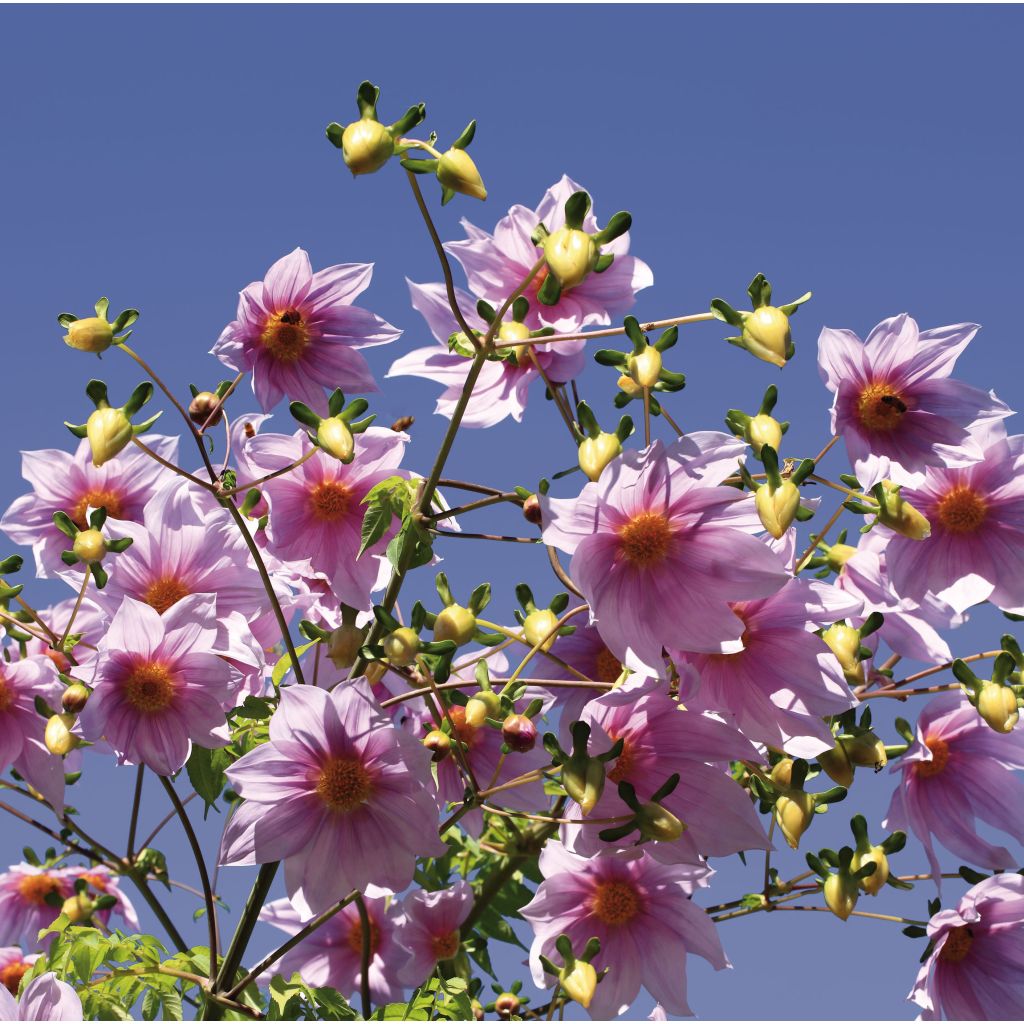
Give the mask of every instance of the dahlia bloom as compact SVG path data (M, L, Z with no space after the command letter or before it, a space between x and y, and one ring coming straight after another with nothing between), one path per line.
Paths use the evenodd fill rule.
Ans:
M53 450L22 452L22 476L32 485L32 492L15 500L0 521L0 528L17 544L32 547L39 577L48 577L67 570L60 553L70 548L70 541L53 523L53 513L63 511L82 529L87 527L86 515L89 508L105 507L110 518L140 522L147 504L168 472L142 450L130 445L116 457L97 467L93 465L89 441L83 438L74 454ZM145 434L139 439L168 461L176 462L179 439Z
M219 654L214 595L192 595L177 602L162 616L152 607L126 596L111 623L98 652L92 694L80 717L84 738L94 741L104 737L118 755L119 763L144 764L160 775L170 776L187 762L193 742L208 748L222 747L229 741L224 710L233 707L238 684L237 672Z
M16 996L19 990L21 979L31 968L36 959L38 959L38 954L24 955L19 946L0 947L0 988L6 989L11 995Z
M349 998L361 988L362 926L358 908L352 902L284 955L271 972L289 979L296 970L309 986L334 988ZM370 943L369 984L371 999L378 1006L400 998L402 990L397 977L407 952L398 942L399 911L396 903L389 906L386 898L364 898L370 926ZM259 919L290 935L296 934L311 918L303 915L285 898L268 903L260 913Z
M922 483L903 488L900 494L931 521L931 536L918 542L893 533L884 527L877 527L887 539L886 564L893 586L900 596L921 602L928 591L960 612L986 599L1004 610L1024 606L1024 435L1005 436L999 425L978 432L977 438L985 460L964 469L928 469Z
M251 372L253 390L263 411L269 411L284 397L301 401L325 415L327 404L323 389L362 392L377 390L369 368L359 349L395 341L401 332L374 314L351 304L369 286L373 265L361 264L335 265L313 274L307 253L299 247L272 265L263 281L250 284L240 294L236 320L225 327L211 353L236 372Z
M460 946L460 928L470 912L473 901L473 890L467 881L459 880L444 890L432 892L420 890L404 897L401 904L402 915L397 939L411 955L402 966L400 977L405 986L414 987L424 982L431 974L439 961L448 960L456 955Z
M365 495L379 482L391 476L409 476L399 468L408 436L387 429L371 427L357 438L355 459L348 466L318 450L309 459L291 472L266 483L262 488L272 510L268 527L268 551L283 561L308 561L313 571L325 573L338 600L362 610L370 607L370 593L379 586L388 568L381 557L398 524L359 557ZM248 456L262 474L271 472L306 455L312 446L304 431L292 435L264 434L251 439Z
M617 792L618 782L632 783L641 802L647 801L673 774L679 774L680 782L660 803L687 827L680 838L671 842L656 841L644 846L653 858L666 863L697 863L701 856L723 856L750 849L768 849L769 843L749 797L728 774L730 760L762 760L753 745L731 726L695 711L685 710L664 692L638 693L633 689L612 691L588 702L581 719L592 726L590 752L595 755L606 751L616 740L624 740L623 751L609 768L603 794L589 815L596 820L632 814ZM580 824L562 826L563 843L575 853L592 857L610 848L598 835L600 828L588 824L576 804L572 803L565 817L580 820ZM635 844L639 838L637 831L620 840L620 845Z
M51 906L46 899L53 893L63 901L73 894L72 882L62 870L42 868L21 862L11 866L6 872L0 874L0 944L18 943L28 949L37 949L49 943L45 940L40 943L39 932L52 924L60 914L60 906Z
M553 841L548 843L540 855L539 866L544 878L533 900L521 911L536 933L529 955L534 981L539 987L549 987L554 981L545 975L539 957L543 955L556 960L555 939L566 932L578 954L592 935L600 939L601 949L592 962L598 972L609 966L609 972L597 986L588 1011L593 1019L611 1019L628 1010L642 985L670 1014L693 1015L688 1006L684 963L687 953L701 956L718 971L729 966L711 918L689 898L696 884L708 873L706 868L662 864L643 852L631 857L608 855L586 859L575 855Z
M927 930L932 946L930 955L922 967L908 998L922 1008L921 1020L1020 1020L1024 1014L1024 909L1024 879L1017 873L996 874L980 882L965 893L956 909L942 910L931 918Z
M993 395L949 378L956 360L978 330L978 325L962 324L922 331L906 313L879 323L863 343L852 331L823 328L819 340L819 370L827 388L835 394L832 410L832 432L842 436L859 482L868 489L887 477L898 483L913 483L927 467L964 467L981 461L984 452L970 432L974 427L1002 419L1012 412Z
M608 466L597 481L588 483L576 499L541 498L544 542L573 555L569 571L590 604L592 620L611 652L621 661L656 670L662 661L662 646L711 653L740 649L744 625L729 603L765 598L778 591L790 577L781 559L768 546L739 527L734 508L744 497L736 488L719 486L735 470L746 445L738 439L712 432L692 434L665 447L659 440L643 451L627 451Z
M43 699L51 708L59 708L64 688L58 678L54 663L46 657L38 655L11 661L0 660L0 773L11 766L44 796L59 814L63 812L64 783L64 764L61 758L50 754L44 743L46 719L37 713L34 702L37 697Z
M544 196L534 211L517 204L498 222L492 236L463 219L461 223L468 236L465 240L446 243L445 247L460 263L465 271L470 292L497 308L522 282L542 252L529 237L542 221L552 233L565 225L564 203L582 187L564 175ZM626 233L602 248L602 252L615 255L611 268L599 274L591 273L579 285L563 291L558 303L548 307L537 301L536 294L546 276L544 268L533 280L525 293L532 306L526 322L532 328L551 327L560 333L570 333L592 325L604 325L628 312L634 303L637 292L653 284L653 275L647 264L628 254L630 236ZM598 231L597 219L591 210L582 228L589 233Z
M891 770L901 774L884 822L885 828L912 831L923 844L937 882L941 870L932 838L967 863L998 870L1016 863L1016 858L1004 847L994 845L977 833L975 818L1013 837L1018 843L1024 842L1024 784L1012 770L1024 768L1024 734L1019 729L1004 735L989 728L961 693L943 694L929 702L918 717L916 740Z
M226 772L232 786L244 800L227 824L221 850L222 864L252 864L284 860L287 893L298 912L308 918L324 910L351 891L372 884L400 891L412 881L416 856L440 856L448 849L437 837L437 809L433 796L429 752L408 733L395 727L377 707L365 679L342 684L330 693L313 686L286 687L270 724L270 741L245 755Z
M744 622L741 651L723 654L687 654L669 649L684 680L679 696L688 708L709 710L726 715L747 738L802 757L812 757L834 745L832 734L822 718L849 710L855 702L835 656L814 630L860 612L863 603L829 584L791 578L777 593L761 600L734 603L731 610Z
M53 972L47 972L32 980L18 1001L5 987L0 986L0 1021L82 1021L83 1009L79 996L71 986L57 979Z
M461 424L467 427L490 427L510 416L517 422L522 421L530 386L541 379L541 374L530 355L531 350L549 379L556 383L568 381L580 373L584 365L583 341L533 345L529 347L505 350L513 355L501 360L488 360L483 365ZM436 412L450 419L461 395L471 364L471 358L449 350L448 338L461 330L449 307L444 286L439 284L420 285L409 281L413 307L423 316L439 345L414 350L394 362L386 376L420 376L444 385L446 389L437 402ZM475 312L473 298L456 288L459 305L469 325L486 333L487 325Z

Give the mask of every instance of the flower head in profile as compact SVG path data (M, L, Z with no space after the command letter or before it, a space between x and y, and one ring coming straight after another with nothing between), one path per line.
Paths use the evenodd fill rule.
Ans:
M411 987L421 984L429 977L438 963L452 959L460 950L460 928L470 912L474 897L473 890L467 881L460 880L442 890L430 892L418 890L404 897L401 904L402 915L397 939L410 955L401 968L400 977L404 985Z
M590 605L593 622L611 652L622 661L657 672L665 645L689 651L716 652L739 649L744 625L729 604L769 597L790 578L780 557L743 527L734 507L744 499L737 489L720 485L733 472L744 449L743 441L717 433L695 433L666 447L657 441L643 452L628 451L609 465L598 480L587 484L576 499L541 498L545 542L572 555L570 572Z
M79 996L71 986L57 979L53 972L47 972L33 979L18 999L0 984L0 1020L13 1021L83 1021L83 1008Z
M961 693L944 694L929 702L918 717L916 740L892 770L901 774L884 823L887 828L912 832L922 842L937 882L941 871L933 839L967 863L990 869L1002 869L1018 861L1006 848L994 844L979 834L975 818L1013 837L1019 843L1024 842L1024 784L1013 770L1024 768L1024 734L1019 729L1003 735L990 728Z
M824 328L819 339L819 368L825 384L835 395L832 411L832 430L843 437L860 484L868 489L886 477L905 484L929 466L963 467L981 461L983 454L970 429L1009 416L1011 411L993 395L949 378L957 358L974 336L978 325L961 324L919 332L918 324L905 313L879 323L863 343L852 331Z
M227 771L230 782L244 801L228 823L221 850L222 864L252 864L284 860L287 892L298 912L310 918L354 890L372 884L401 892L412 880L417 856L440 856L447 849L437 836L438 819L428 752L410 734L398 728L379 710L364 679L342 684L330 693L313 685L286 687L270 724L270 741L245 755Z
M544 878L533 899L521 912L535 930L529 960L536 985L548 987L553 979L545 976L539 957L552 957L557 937L564 932L569 936L574 952L581 953L590 937L597 936L602 946L593 963L596 970L611 969L597 986L588 1010L593 1019L611 1019L627 1011L643 986L671 1014L690 1015L684 964L687 953L701 956L717 970L729 967L714 925L706 912L689 898L708 870L702 867L662 864L643 852L633 856L607 855L589 858L579 857L552 841L543 849L538 862Z
M250 284L240 294L236 320L226 326L211 353L236 372L252 372L254 394L264 411L270 411L283 397L303 402L323 414L327 408L324 388L356 393L377 390L371 372L359 349L392 342L401 332L374 314L351 304L370 283L373 265L361 264L336 265L313 274L307 253L299 247L272 265L263 281Z
M360 991L363 936L360 914L355 904L351 902L285 954L272 971L289 979L296 971L309 986L334 988L347 997ZM369 988L372 1001L379 1006L398 999L403 991L397 979L408 952L398 944L400 914L396 904L381 897L365 897L364 901L370 926ZM286 898L270 902L262 909L259 919L293 936L308 922Z
M50 926L60 914L62 902L73 894L73 883L61 869L39 867L25 863L9 866L7 871L0 874L0 943L5 945L16 943L28 949L37 949L53 940L51 935L42 944L38 937L40 931Z
M941 910L930 919L927 929L931 949L908 998L922 1008L921 1020L1018 1020L1024 1017L1024 973L1020 970L1024 957L1024 878L1017 873L995 875L980 882L965 893L955 909Z
M239 681L234 669L220 654L214 595L194 595L177 602L162 617L153 607L125 597L100 647L92 684L94 688L80 719L85 737L93 741L104 738L117 753L120 763L143 764L162 776L176 773L187 761L193 743L209 748L223 747L229 740L224 710L232 708Z

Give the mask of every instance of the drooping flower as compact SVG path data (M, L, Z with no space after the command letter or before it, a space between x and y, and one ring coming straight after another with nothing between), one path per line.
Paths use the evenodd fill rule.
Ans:
M521 284L542 253L530 237L542 221L552 233L565 225L564 203L582 187L564 175L544 196L534 211L517 204L496 225L493 235L476 227L464 219L462 225L469 237L465 240L447 243L445 248L459 260L466 274L470 292L497 308ZM590 325L611 323L612 317L620 317L632 307L637 292L653 284L653 275L647 264L629 254L629 233L602 247L602 252L615 255L614 263L602 273L590 273L580 284L562 291L559 303L547 307L535 299L545 276L544 268L533 280L525 293L532 303L527 324L532 327L550 326L560 333L577 331ZM598 231L598 221L591 210L584 222L585 232Z
M863 343L852 331L824 328L819 339L819 368L825 384L835 395L832 410L832 430L843 437L858 480L868 489L887 477L898 483L913 482L926 467L963 467L980 461L984 456L970 429L1010 416L1010 410L993 395L949 378L956 359L978 331L977 325L962 324L922 331L906 313L879 323Z
M916 740L891 770L901 775L888 810L885 827L913 832L923 845L937 883L940 869L933 839L967 863L998 870L1017 862L1008 849L993 844L977 833L976 818L1024 843L1024 784L1013 771L1024 767L1024 734L1019 729L1004 735L991 729L961 693L941 695L928 703L918 718Z
M59 556L71 546L68 539L53 523L53 513L63 511L82 529L87 527L86 517L88 508L104 507L111 518L140 522L147 504L168 472L142 450L131 446L99 467L93 466L88 439L83 439L74 454L53 450L22 452L22 475L32 485L32 492L15 500L0 521L0 526L15 543L32 547L39 577L46 577L67 569ZM139 439L169 462L177 460L178 438L144 435Z
M153 608L126 596L114 617L98 652L92 694L80 718L85 738L94 741L104 737L117 754L120 763L145 764L158 774L168 776L178 771L188 759L193 742L208 749L223 746L229 741L224 710L232 708L240 678L220 653L214 595L202 594L182 598L162 616Z
M597 482L588 483L576 499L541 498L545 542L573 555L570 571L590 605L592 620L609 649L622 662L634 661L657 672L665 644L688 651L715 652L739 649L744 625L729 603L769 597L790 578L781 559L766 545L736 524L742 521L730 513L743 497L735 488L719 486L736 468L744 442L718 433L695 433L664 448L658 440L643 452L627 451L607 467Z
M986 599L1002 609L1015 609L1024 605L1024 435L1005 436L999 425L980 431L977 437L984 460L964 469L928 469L922 483L902 489L901 495L931 521L931 536L919 542L877 527L887 539L886 564L894 589L902 597L921 602L928 591L960 612Z
M72 881L59 869L43 868L19 862L0 875L0 944L6 945L16 943L28 949L38 949L49 943L39 941L39 932L52 924L61 913L61 903L72 894Z
M47 972L32 980L18 1000L0 985L0 1020L11 1021L82 1021L83 1009L79 996L71 986L57 979L53 972Z
M226 326L211 353L236 372L252 372L254 394L265 412L273 408L283 397L304 402L321 413L327 412L324 389L360 392L377 390L371 372L359 349L391 342L402 333L378 316L351 304L370 283L372 264L335 265L313 274L307 253L299 247L272 265L263 281L250 284L240 294L237 319Z
M584 363L583 341L533 345L529 347L505 349L506 359L485 361L480 372L462 422L465 427L489 427L510 416L518 422L522 420L530 387L542 378L537 363L551 382L560 383L570 380L582 371ZM443 384L446 389L437 402L436 412L450 418L461 395L472 361L470 357L448 349L448 338L460 329L449 307L444 286L439 284L422 285L408 282L414 308L422 314L439 345L414 350L395 361L386 376L419 376ZM459 305L469 325L485 333L488 325L475 314L472 297L456 288Z
M17 996L21 980L38 958L38 954L25 955L19 946L0 947L0 988L5 988L12 995Z
M287 978L297 971L308 985L334 988L347 997L360 991L363 933L358 907L352 902L285 954L272 971ZM370 926L369 988L372 1001L379 1006L398 999L402 990L397 979L408 952L398 943L399 909L382 897L364 899ZM293 936L308 922L286 898L265 905L259 919Z
M645 853L580 858L552 840L540 854L539 865L544 878L533 900L521 912L532 925L535 936L529 958L535 984L548 988L554 979L545 976L539 957L543 955L558 961L554 942L562 932L569 936L574 952L581 953L590 937L597 936L602 947L593 962L596 969L611 968L598 985L588 1011L594 1019L609 1020L627 1011L642 986L671 1014L692 1015L687 1003L685 956L690 953L703 957L717 970L730 966L710 917L689 896L709 870L704 867L662 864Z
M418 890L404 897L401 904L402 915L397 940L412 954L401 967L400 978L406 987L415 987L426 980L439 962L452 959L460 949L460 928L470 912L474 898L472 889L468 882L460 880L442 890L431 892Z
M995 875L980 882L965 893L956 909L942 910L933 916L927 927L932 952L921 969L908 999L922 1008L921 1020L1018 1020L1024 1017L1024 920L1024 877L1013 873Z
M231 784L244 800L227 825L221 852L223 864L252 864L284 860L287 893L300 914L310 918L354 890L373 884L401 892L411 881L417 856L440 856L447 848L437 837L437 808L433 796L428 753L409 733L395 727L378 708L364 679L342 684L329 693L313 685L286 687L270 724L270 741L247 754L227 770Z

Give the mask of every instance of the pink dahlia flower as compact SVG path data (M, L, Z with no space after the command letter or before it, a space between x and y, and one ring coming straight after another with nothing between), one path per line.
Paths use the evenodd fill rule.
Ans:
M439 962L452 959L458 953L460 946L460 928L470 912L473 902L473 890L467 881L459 880L444 890L431 892L419 890L404 897L401 904L402 915L397 939L411 954L401 967L400 978L405 986L412 988L426 981Z
M535 211L517 204L497 225L492 235L462 220L468 239L447 243L445 247L461 264L466 274L470 292L497 308L522 282L542 252L532 241L531 235L542 221L551 232L564 226L564 203L582 187L564 176L546 192ZM561 333L571 333L590 325L611 323L613 317L621 317L633 306L637 292L653 284L653 275L647 264L628 254L629 237L627 233L602 248L602 252L615 255L613 265L601 274L591 273L579 285L563 291L558 304L546 306L537 301L536 294L544 280L546 267L537 275L525 293L531 304L531 311L526 323L533 328L549 326ZM592 211L584 221L584 231L598 231L598 221Z
M67 569L59 556L71 547L68 538L53 524L53 513L63 511L81 528L87 528L86 514L89 508L104 507L111 518L140 522L147 504L168 472L147 454L132 445L98 468L93 465L88 440L83 439L74 454L53 450L22 452L22 475L33 487L32 493L18 498L0 520L0 526L15 543L32 547L39 577L47 577ZM177 460L178 438L144 435L141 440L168 461Z
M286 687L270 724L270 741L242 757L226 773L243 800L226 827L221 853L223 864L252 864L284 860L287 891L298 912L308 918L324 910L351 891L373 884L401 892L412 880L416 856L440 856L448 849L437 837L437 808L433 796L429 752L408 733L395 727L378 708L364 679L340 685L330 693L313 686Z
M80 718L85 738L93 741L104 738L116 752L120 763L145 764L159 775L171 776L186 763L193 743L209 748L222 747L229 741L224 710L232 708L238 685L238 675L220 654L213 595L194 595L178 601L162 616L152 607L125 597L100 647L92 683L94 690Z
M286 953L272 971L288 979L296 971L309 986L334 988L349 998L360 990L363 934L359 912L355 904L349 904L318 929ZM379 1006L400 998L402 989L398 982L399 966L407 960L407 951L398 943L399 909L382 897L367 898L365 903L370 926L369 988L372 1001ZM267 904L260 913L260 920L272 925L289 935L294 935L308 922L286 898Z
M740 649L744 625L729 604L765 598L778 591L790 577L782 560L764 543L738 527L734 506L744 500L740 490L720 485L736 468L745 443L720 433L695 433L664 448L659 440L643 452L628 451L611 463L597 481L588 483L576 499L541 498L544 541L572 555L570 573L590 604L592 620L611 652L622 661L657 670L662 661L663 645L700 653Z
M53 896L59 897L62 902L73 894L72 883L63 870L42 868L25 863L12 865L5 873L0 873L0 944L18 943L29 949L38 949L49 944L52 936L40 943L39 932L52 924L60 914L60 905L52 906L47 898Z
M24 955L19 946L0 947L0 988L4 988L12 995L17 996L21 980L38 958L38 954Z
M313 274L307 253L299 247L273 264L263 281L250 284L240 294L237 319L226 326L211 353L236 372L252 372L254 394L264 411L270 411L283 397L302 401L325 415L327 403L323 389L342 388L346 393L377 390L371 372L359 349L391 342L402 333L378 316L351 304L369 285L373 268L367 264L335 265Z
M79 996L71 986L57 979L53 972L47 972L32 980L18 1000L0 985L0 1021L82 1021L83 1009Z
M956 909L943 910L932 917L928 925L931 952L919 973L909 999L922 1008L921 1020L1020 1020L1024 1015L1024 879L1013 873L994 875L975 885L965 893Z
M914 541L877 526L888 539L885 562L893 585L899 596L921 602L928 591L960 612L986 599L1004 610L1024 606L1024 435L1005 436L999 426L980 431L978 438L985 460L964 469L928 469L922 483L902 489L901 495L930 520L932 533L926 540Z
M917 722L917 738L892 770L901 774L884 822L885 828L912 831L923 844L937 882L940 869L932 838L965 862L996 871L1017 862L1006 847L997 846L978 834L975 819L1006 833L1020 843L1024 842L1024 784L1013 771L1024 767L1024 733L1018 730L1004 735L989 728L962 694L952 692L933 699L922 711Z
M842 436L860 484L868 489L887 477L899 483L912 482L927 467L963 467L980 461L984 454L970 429L1009 416L1012 411L993 395L949 378L956 359L978 331L978 325L961 324L920 332L916 322L905 313L879 323L863 343L852 331L823 328L819 341L819 369L827 388L835 394L832 410L832 431Z
M592 935L601 941L601 949L593 962L596 969L611 968L597 987L588 1012L595 1019L611 1019L627 1011L643 986L670 1014L693 1015L688 1006L684 961L687 954L700 955L718 971L729 966L712 920L689 897L708 869L681 865L663 865L643 852L631 857L610 855L590 858L577 857L555 842L549 842L539 857L539 866L544 878L533 900L521 911L536 933L529 957L534 980L539 987L549 987L554 979L544 974L540 955L559 961L554 942L561 933L569 935L574 952L581 953Z
M583 341L534 345L529 347L505 350L509 358L484 362L462 422L467 427L489 427L510 416L518 422L522 420L530 386L543 378L530 354L531 350L549 379L557 384L568 381L580 373L584 365ZM418 376L443 384L446 389L437 402L436 412L450 418L461 395L471 364L471 358L448 349L448 338L461 330L449 307L444 286L439 284L420 285L408 281L414 308L422 314L439 345L415 350L395 361L386 376ZM469 325L486 333L487 325L475 312L473 298L456 288L459 305Z

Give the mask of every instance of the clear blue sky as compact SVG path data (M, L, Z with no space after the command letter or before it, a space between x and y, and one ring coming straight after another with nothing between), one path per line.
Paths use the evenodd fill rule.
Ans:
M703 310L715 294L739 304L752 274L763 270L783 300L815 290L794 321L797 357L783 374L723 343L721 324L687 328L671 362L690 382L671 408L685 429L717 428L729 406L754 407L768 382L779 384L793 454L812 455L827 436L828 395L816 375L816 337L822 324L865 332L883 317L908 310L925 328L973 319L985 327L960 363L958 375L1019 405L1022 218L1019 43L1024 17L1020 7L659 7L625 6L5 7L0 15L5 52L0 68L5 185L0 196L6 442L0 450L1 504L23 493L17 450L71 445L62 420L83 421L87 377L105 375L116 398L139 380L134 368L112 354L101 365L63 348L54 318L61 309L84 313L100 294L143 311L133 341L181 392L190 380L210 387L224 374L207 352L235 308L237 291L298 244L309 250L314 266L374 260L378 270L362 302L407 332L398 343L369 357L380 378L396 356L430 341L402 280L439 280L433 254L398 168L354 182L322 134L326 122L353 119L355 86L366 77L381 85L388 119L422 99L443 142L479 118L473 153L491 193L486 205L462 198L436 214L444 238L460 237L459 215L489 229L512 203L531 205L565 171L593 192L599 216L625 207L634 213L633 250L654 268L655 282L636 308L644 320ZM691 960L691 1005L704 1018L912 1018L906 996L921 948L886 923L780 913L724 924L721 935L736 970L717 975ZM501 486L528 483L573 461L554 409L534 394L526 423L460 437L451 472ZM465 593L486 573L508 615L512 585L524 576L549 589L543 559L527 571L521 553L453 542L447 570ZM415 413L410 463L425 471L444 425L432 412L436 386L403 377L372 402L383 423ZM119 827L133 778L89 758L93 788L74 796L95 833ZM814 846L842 840L855 803L879 819L892 783L860 774L852 798L815 827ZM713 896L725 901L756 887L757 867L744 876L736 862L721 865ZM961 653L992 645L1000 621L982 614L957 637ZM223 873L225 899L239 910L250 875L234 868ZM590 368L583 390L607 416L607 377ZM17 859L29 833L4 827L0 841L2 863ZM168 828L164 846L185 879L192 873L178 834ZM925 888L886 903L918 918L931 891ZM164 795L152 787L149 819L164 814ZM923 854L904 854L905 870L924 868ZM803 855L784 854L783 870L799 871ZM275 933L258 931L253 949L262 952ZM861 965L839 985L844 963Z

